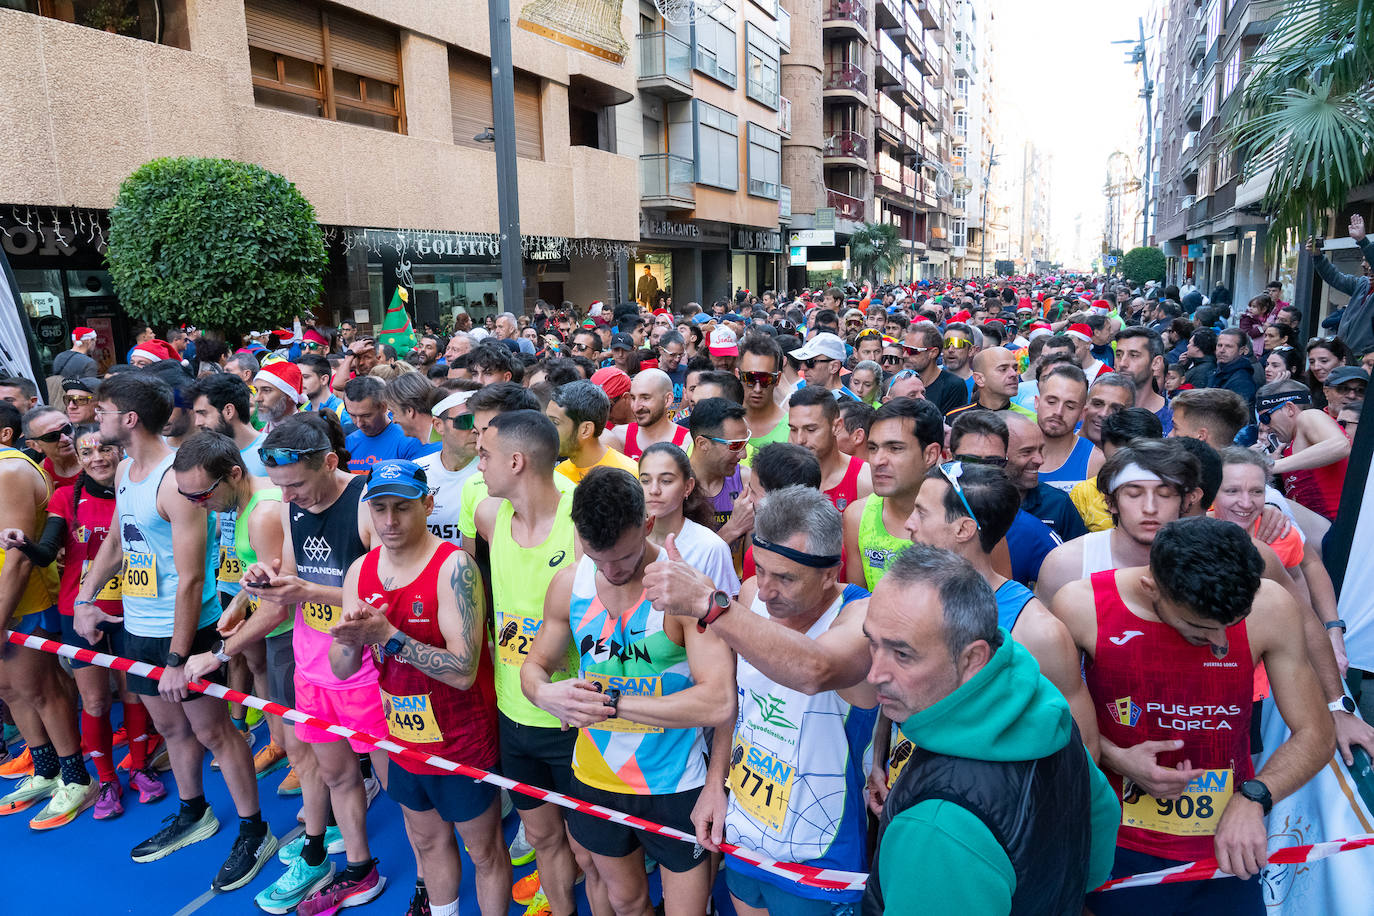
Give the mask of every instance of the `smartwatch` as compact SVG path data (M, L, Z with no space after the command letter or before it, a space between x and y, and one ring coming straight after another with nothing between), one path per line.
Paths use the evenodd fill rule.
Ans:
M232 658L225 650L226 643L224 639L220 639L216 645L212 647L211 652L218 661L222 664L226 664L230 662Z
M186 657L175 652L169 651L164 661L164 668L177 668L183 666L186 661Z
M1260 805L1265 816L1270 813L1273 801L1269 788L1261 781L1257 779L1251 779L1242 782L1239 788L1239 794L1248 799Z
M722 590L716 590L711 595L706 615L698 622L697 627L700 632L705 632L706 626L711 624L728 610L731 604L732 600L729 594Z
M1335 620L1324 622L1324 628L1328 631L1339 628L1343 633L1347 632L1347 624L1343 619L1337 618Z
M621 698L621 690L617 688L610 688L605 691L606 703L610 708L609 718L616 718L618 715L618 704Z
M401 633L398 632L389 639L382 647L383 654L388 657L393 657L397 655L402 651L404 644L404 639Z
M1328 710L1333 713L1342 711L1352 714L1356 713L1357 707L1352 698L1344 694L1338 699L1330 702L1327 706Z

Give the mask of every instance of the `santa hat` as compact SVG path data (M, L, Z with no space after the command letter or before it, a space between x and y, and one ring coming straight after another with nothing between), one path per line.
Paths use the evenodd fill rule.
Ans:
M952 315L951 314L949 321L953 323L968 321L971 316L970 312L966 310L962 310Z
M152 339L136 346L129 355L130 362L136 357L140 356L153 362L157 362L165 360L180 360L180 356L170 344L160 339Z
M1092 329L1086 324L1072 324L1067 329L1066 334L1084 342L1091 342L1092 334Z
M75 328L72 332L72 342L76 343L88 340L95 340L97 336L96 331L91 328L82 326Z
M254 377L255 384L269 384L287 395L298 405L302 404L306 399L303 393L303 384L301 371L296 364L285 360L275 360L263 365Z
M303 332L302 338L303 342L310 343L314 343L322 347L328 347L328 341L321 333L314 329L308 329Z

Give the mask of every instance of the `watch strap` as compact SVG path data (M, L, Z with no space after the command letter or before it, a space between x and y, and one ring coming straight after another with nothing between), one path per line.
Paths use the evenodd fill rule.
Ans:
M712 594L709 602L707 614L697 623L698 631L705 632L706 627L712 623L729 610L731 603L728 593L716 589ZM726 600L723 604L718 601L718 596L724 595Z
M1347 624L1342 618L1336 618L1338 619L1324 622L1324 628L1328 631L1339 628L1343 633L1347 631Z
M1331 713L1340 712L1346 712L1352 714L1356 713L1357 707L1353 700L1347 695L1343 694L1341 697L1328 703L1327 708Z

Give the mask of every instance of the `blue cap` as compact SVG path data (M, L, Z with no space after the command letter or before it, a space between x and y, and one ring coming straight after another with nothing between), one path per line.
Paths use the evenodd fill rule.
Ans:
M726 320L739 322L743 320L742 316L735 312L729 312L724 315L724 319Z
M416 463L409 460L396 459L379 462L369 470L367 485L363 501L382 496L394 496L410 499L422 498L429 492L426 472Z
M712 316L704 312L696 315L692 320L694 324L704 324L712 320Z

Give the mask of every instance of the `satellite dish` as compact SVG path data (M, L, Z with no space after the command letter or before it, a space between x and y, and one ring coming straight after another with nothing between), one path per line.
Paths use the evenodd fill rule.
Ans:
M688 24L699 21L713 13L723 4L723 0L655 0L656 8L667 22L675 24Z

